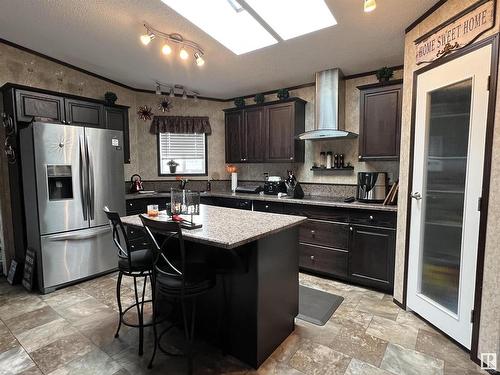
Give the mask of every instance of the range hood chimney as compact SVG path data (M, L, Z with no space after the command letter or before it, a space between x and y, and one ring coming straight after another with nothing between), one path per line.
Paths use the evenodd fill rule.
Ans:
M316 86L315 111L315 117L314 130L307 131L296 137L301 140L317 140L347 138L356 138L357 134L345 130L344 117L345 119L345 111L344 107L345 101L345 84L342 71L337 68L316 72L315 78Z

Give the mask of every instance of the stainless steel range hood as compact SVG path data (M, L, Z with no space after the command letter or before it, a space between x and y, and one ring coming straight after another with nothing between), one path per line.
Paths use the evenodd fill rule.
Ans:
M344 126L345 110L344 106L345 102L345 83L343 79L343 75L340 69L336 68L315 73L316 88L315 109L315 118L314 129L300 134L297 138L301 140L317 140L347 138L356 138L358 134L343 130Z

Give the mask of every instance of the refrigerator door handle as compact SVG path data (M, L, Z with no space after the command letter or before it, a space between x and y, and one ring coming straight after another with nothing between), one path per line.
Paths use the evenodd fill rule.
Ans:
M75 232L64 233L60 234L47 236L46 239L50 241L56 241L79 240L83 240L95 237L110 232L111 228L107 225L106 227L95 229L91 231L85 231L85 233L79 233L75 234Z
M82 206L82 211L84 220L87 221L88 219L88 212L87 191L86 182L87 178L86 175L87 167L85 151L84 141L80 135L79 140L79 155L80 153L79 160L79 164L80 186L80 191Z
M89 204L90 220L94 220L95 216L95 182L94 171L93 156L89 146L88 138L87 136L86 148L87 148L89 179Z

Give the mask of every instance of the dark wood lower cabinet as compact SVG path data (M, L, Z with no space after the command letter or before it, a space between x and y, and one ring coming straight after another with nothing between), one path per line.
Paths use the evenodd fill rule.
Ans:
M386 291L393 291L395 248L395 230L376 227L362 226L352 225L351 236L349 250L349 277L352 281L380 289Z
M308 220L299 227L299 266L301 270L335 278L380 290L391 294L393 287L395 254L396 212L391 212L327 207L285 203L271 201L205 196L200 198L203 204L265 212L307 216ZM127 201L127 215L145 212L147 204L159 204L161 210L167 200L136 199ZM134 238L137 244L141 243L140 239Z
M311 244L300 243L299 248L299 267L306 270L319 272L323 274L347 279L348 275L348 250L335 249Z

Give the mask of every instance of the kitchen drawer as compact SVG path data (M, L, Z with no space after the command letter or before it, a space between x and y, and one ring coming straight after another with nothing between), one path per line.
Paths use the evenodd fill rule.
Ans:
M340 249L347 250L348 246L349 230L349 225L344 223L335 223L321 220L309 219L299 227L299 241L302 242Z
M148 239L145 236L141 238L137 238L129 241L131 251L141 250L143 249L147 249L151 247Z
M128 241L134 240L138 238L146 238L146 233L141 229L137 227L128 226L126 229L128 239L130 240Z
M341 209L332 207L312 206L300 204L285 204L284 207L284 213L294 215L303 216L314 219L325 220L329 220L337 222L343 222L347 223L349 219L349 210Z
M137 214L144 213L146 212L147 204L147 200L143 199L131 199L126 201L126 211L127 215L133 215Z
M253 201L253 210L256 211L264 212L277 213L282 214L284 209L283 204L281 203L272 202L260 201L257 200Z
M359 224L373 226L392 228L396 228L396 212L368 211L359 211L353 210L350 215L350 223L355 224Z
M348 274L348 251L343 250L328 248L309 244L299 243L299 267L303 269L319 272L326 274L343 278L347 278Z

